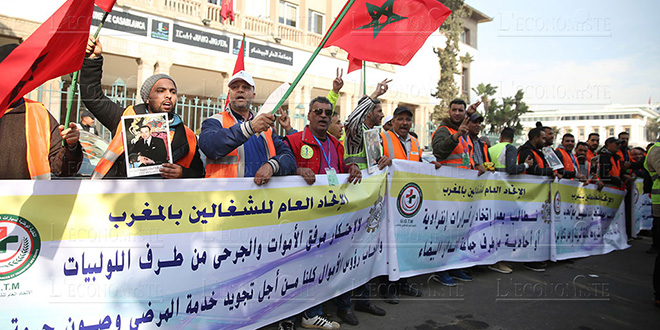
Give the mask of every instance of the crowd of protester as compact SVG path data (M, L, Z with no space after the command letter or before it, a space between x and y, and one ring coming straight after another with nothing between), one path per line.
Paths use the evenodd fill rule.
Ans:
M0 157L0 179L48 179L52 175L73 176L80 166L82 155L78 129L94 132L95 119L112 132L113 140L94 171L93 179L114 179L127 177L120 121L123 116L152 113L166 113L169 121L172 156L171 163L164 163L158 176L167 179L249 177L259 186L266 185L273 176L299 175L309 184L314 184L318 175L326 175L329 182L338 180L337 174L346 173L350 184L360 184L363 170L370 166L364 131L379 129L382 152L372 163L382 169L392 164L392 159L421 162L423 149L412 130L414 112L406 106L399 106L385 121L379 97L387 92L389 80L380 81L372 94L363 96L344 124L335 108L343 82L339 72L327 97L317 97L310 101L307 117L308 124L300 131L293 130L288 114L281 110L276 114L254 112L255 82L249 73L241 70L228 80L228 102L224 110L203 121L198 139L176 113L177 87L173 78L163 73L146 78L139 93L144 103L124 108L104 95L101 88L103 62L102 47L98 39L90 38L81 73L81 98L87 109L80 124L70 123L65 130L40 103L25 99L14 102L0 119L0 149L5 156ZM451 100L446 116L431 137L435 169L445 166L478 171L479 176L488 171L504 172L511 175L526 174L597 184L598 189L609 187L630 192L635 178L645 178L644 194L660 188L656 172L660 165L660 156L645 166L647 153L655 155L654 143L644 148L628 146L629 133L623 131L616 137L606 137L601 148L599 133L590 133L587 141L577 141L571 133L565 133L555 149L555 130L540 123L527 133L528 140L517 148L512 145L515 138L513 128L502 128L499 143L491 146L488 140L480 136L485 118L476 111L480 102L468 106L464 100ZM370 302L370 287L366 284L333 299L338 311L337 315L345 324L358 325L359 321L353 310L384 317L386 311ZM387 303L396 304L400 294L419 297L423 294L404 279L393 283L381 276L377 293ZM302 313L300 323L303 328L340 329L340 324L324 315L322 301ZM457 270L434 273L431 278L444 285L455 286L457 281L472 281L470 270ZM657 222L654 218L653 245L649 252L656 253L660 250ZM501 262L488 267L500 273L512 273L511 265ZM535 271L545 271L545 262L523 263L525 268ZM631 236L630 219L631 193L626 198L627 234ZM279 329L295 329L295 317L279 322ZM0 48L0 62L12 51L11 45ZM564 165L559 168L547 160L550 152ZM273 131L276 123L287 133L280 137Z

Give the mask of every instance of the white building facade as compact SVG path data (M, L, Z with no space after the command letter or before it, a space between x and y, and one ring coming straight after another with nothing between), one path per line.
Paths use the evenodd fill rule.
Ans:
M204 112L204 105L216 112L227 96L227 83L233 70L242 36L246 34L245 68L255 77L256 91L255 105L261 105L271 92L284 82L292 82L298 74L344 5L345 0L249 0L233 1L235 21L225 20L220 16L222 0L118 0L100 33L104 59L102 84L107 91L120 90L130 97L136 93L145 79L154 73L167 73L175 79L180 95L186 95L186 100L179 99L179 110L183 109L182 102L196 103L195 112L182 114L185 122L193 129L199 131L202 120L210 114ZM392 114L396 106L405 105L414 111L414 127L423 145L430 145L430 134L434 128L429 126L431 115L439 100L431 96L436 88L440 73L438 58L432 49L444 47L445 37L435 31L407 66L369 63L366 70L366 90L369 95L378 82L388 78L393 79L388 92L381 98L385 115ZM294 128L302 129L306 122L308 104L315 96L326 96L332 86L336 68L348 68L347 53L336 47L324 48L283 106L290 114ZM25 40L57 7L36 5L38 0L27 0L10 6L26 6L24 11L12 11L3 6L0 10L0 45ZM346 118L362 95L361 73L357 71L344 76L345 85L341 92L337 107L342 118ZM461 56L469 53L477 61L477 24L493 19L473 9L472 15L464 20L465 30L461 37ZM28 95L46 104L56 118L63 118L62 100L55 93L48 98L35 94ZM455 79L461 91L469 91L469 64L462 64ZM49 81L50 90L66 90L70 81L69 75ZM95 31L103 13L99 8L95 8L91 31ZM38 16L42 21L33 21Z
M658 120L660 108L660 104L647 105L611 105L598 110L548 110L528 112L521 117L521 123L524 127L523 131L525 135L530 129L535 127L535 122L540 121L545 126L555 128L556 135L555 144L559 144L564 133L570 133L574 135L577 141L586 141L590 133L599 133L601 145L606 138L613 136L625 131L630 134L629 145L644 147L651 142L655 142L656 138L648 128L651 123Z

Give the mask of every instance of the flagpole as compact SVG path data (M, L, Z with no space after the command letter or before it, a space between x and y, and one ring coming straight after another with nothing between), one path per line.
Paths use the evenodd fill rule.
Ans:
M366 61L363 60L362 63L362 87L363 91L362 95L366 95Z
M355 1L356 0L349 0L337 18L324 37L319 45L312 54L307 62L287 90L280 100L276 105L271 113L274 114L281 107L284 102L290 95L317 55L318 55L330 36L344 17L348 11Z
M80 72L80 70L73 73L71 85L70 85L67 97L67 103L66 114L64 124L65 127L67 127L70 120L70 116L72 108L74 95L77 89L77 83ZM97 38L104 23L109 13L105 11L101 21L94 34L94 39Z

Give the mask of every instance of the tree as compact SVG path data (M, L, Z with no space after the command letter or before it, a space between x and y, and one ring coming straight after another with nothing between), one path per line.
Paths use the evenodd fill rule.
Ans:
M501 105L495 98L489 98L496 94L497 87L480 83L477 87L472 89L476 94L480 97L486 111L484 115L486 125L488 133L499 135L504 128L509 127L513 128L516 134L521 134L523 126L520 123L520 116L529 111L529 107L523 102L524 92L520 90L512 97L503 97Z
M463 23L462 18L467 17L470 13L469 8L465 6L464 0L440 0L446 7L452 10L452 14L447 18L440 28L440 30L447 38L444 49L434 49L434 52L438 57L441 70L436 92L431 95L440 99L440 105L435 107L432 117L432 121L439 122L446 114L446 110L449 106L449 102L459 95L459 90L454 78L458 71L459 58L458 58L460 34L463 30Z

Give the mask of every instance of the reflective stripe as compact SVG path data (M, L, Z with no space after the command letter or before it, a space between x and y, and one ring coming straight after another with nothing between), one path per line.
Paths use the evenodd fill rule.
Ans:
M446 166L458 168L468 168L464 166L463 167L462 163L458 164L460 163L443 163L442 166Z
M358 164L359 163L366 163L366 157L354 156L350 156L352 157L347 157L344 159L347 164L354 163Z
M388 152L388 157L393 158L395 158L395 153L392 142L391 135L387 133L389 132L384 132L383 134L386 139L387 146Z
M658 176L660 175L656 174L651 176L651 180L654 181L658 179L660 177Z
M206 173L206 177L218 178L225 177L245 177L245 169L246 165L244 144L242 144L230 152L226 156L213 160L207 157ZM231 112L229 107L222 112L209 117L219 121L223 128L228 129L233 126L238 122ZM272 157L277 155L272 136L272 129L269 129L262 133L268 161ZM241 126L241 130L249 139L251 136L250 132L246 132L247 126L245 121Z
M96 166L92 175L91 179L102 179L110 170L120 155L124 152L123 137L123 129L121 124L118 125L114 136L111 142ZM127 107L122 114L122 116L136 115L133 106Z
M36 180L49 180L51 176L51 171L49 158L50 148L50 136L51 132L50 121L50 117L46 108L40 103L25 98L25 131L27 146L26 158L29 172L31 179Z
M658 189L652 189L651 192L653 194L660 194L660 188Z
M238 160L238 157L236 156L228 156L218 159L207 159L207 163L212 164L236 164Z
M463 154L452 154L448 156L445 160L445 161L449 160L453 160L458 159L462 160L463 156Z

